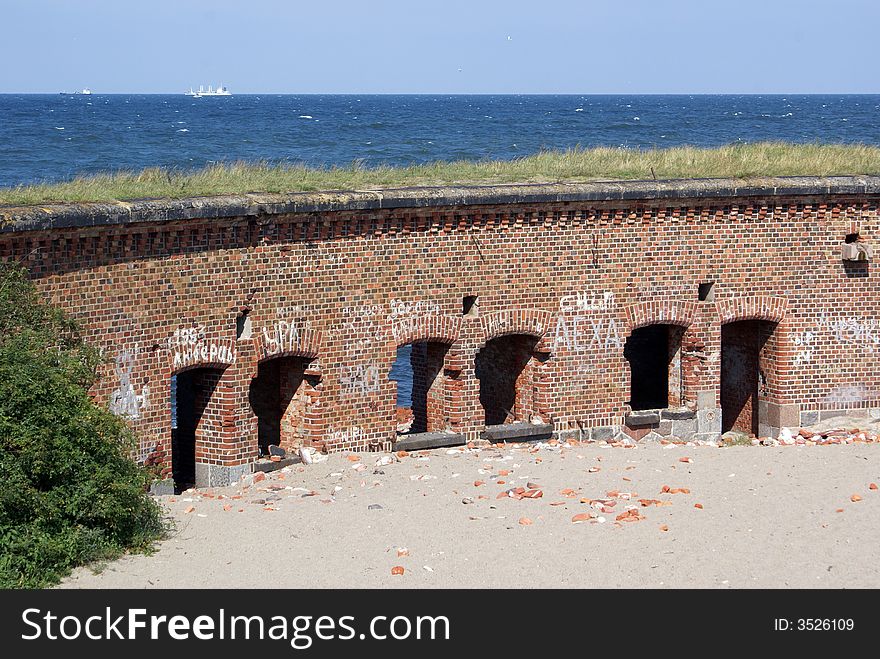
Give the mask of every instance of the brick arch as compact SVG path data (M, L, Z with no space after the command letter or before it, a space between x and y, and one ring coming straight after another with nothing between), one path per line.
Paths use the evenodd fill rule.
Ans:
M547 334L553 326L553 312L538 309L510 309L481 315L480 320L482 332L482 345L493 339L508 335L521 334L532 336L539 339L539 347L543 348L547 342Z
M433 342L451 345L458 340L461 324L461 317L453 316L445 316L437 314L427 314L415 316L398 318L391 322L391 334L397 347L416 342Z
M175 375L195 369L208 368L223 370L234 364L237 360L238 354L235 340L223 340L221 341L200 341L192 345L173 347L169 353L170 374Z
M656 300L634 304L625 308L628 327L630 331L650 325L657 324L675 325L688 328L692 323L696 312L697 302L678 300Z
M764 320L779 323L785 317L788 302L787 298L767 296L750 296L746 297L739 297L716 301L715 305L721 324L744 320Z
M299 323L284 321L278 321L272 328L265 327L255 330L253 339L257 363L273 358L284 357L303 357L309 359L315 359L320 355L323 338L322 330L315 329L310 323Z

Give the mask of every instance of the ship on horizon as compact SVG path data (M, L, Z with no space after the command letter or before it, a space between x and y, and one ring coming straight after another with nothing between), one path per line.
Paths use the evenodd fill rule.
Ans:
M191 87L188 92L185 92L185 95L197 98L208 96L230 96L232 95L228 88L221 84L215 89L209 84L206 90L203 85L200 85L198 91L196 91Z

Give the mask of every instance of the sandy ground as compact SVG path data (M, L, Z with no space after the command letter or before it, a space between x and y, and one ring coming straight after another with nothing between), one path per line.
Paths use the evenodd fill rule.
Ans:
M819 587L880 588L880 491L870 489L870 483L880 483L880 444L771 447L640 446L632 449L602 448L593 444L567 448L523 446L450 453L445 449L417 453L385 466L374 466L382 454L360 454L360 463L341 453L313 466L295 465L245 489L239 486L159 498L176 528L153 556L129 556L106 565L100 573L80 568L61 585L68 588L319 587L505 588L510 587L665 587L748 588ZM540 485L541 498L496 498L501 492L530 483ZM634 505L641 521L615 522ZM584 512L597 518L577 524L571 518ZM662 493L663 486L690 489L690 493ZM599 499L616 502L613 507L588 501ZM670 503L642 506L639 499ZM403 576L391 574L395 565L405 568Z

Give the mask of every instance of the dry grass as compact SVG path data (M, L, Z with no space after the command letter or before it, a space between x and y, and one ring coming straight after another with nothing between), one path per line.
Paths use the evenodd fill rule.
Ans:
M152 168L137 172L123 172L82 177L58 184L20 186L0 189L0 205L28 205L56 202L107 201L146 198L174 198L255 192L286 192L436 185L526 182L577 182L601 180L651 179L653 173L658 179L817 175L842 175L880 173L880 148L866 145L800 145L777 142L765 142L704 149L692 147L642 150L603 147L591 149L575 148L565 151L548 151L510 161L471 161L439 162L403 167L367 167L357 163L347 167L310 168L299 165L237 162L218 165L195 171L183 171Z

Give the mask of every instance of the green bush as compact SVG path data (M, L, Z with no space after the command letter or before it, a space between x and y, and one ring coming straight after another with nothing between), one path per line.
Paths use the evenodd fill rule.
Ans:
M146 550L164 532L159 508L146 492L150 476L130 458L134 437L122 421L92 401L87 388L94 382L99 353L84 343L74 322L43 300L19 266L0 262L0 588L41 587L55 583L76 565L117 556L127 550Z

